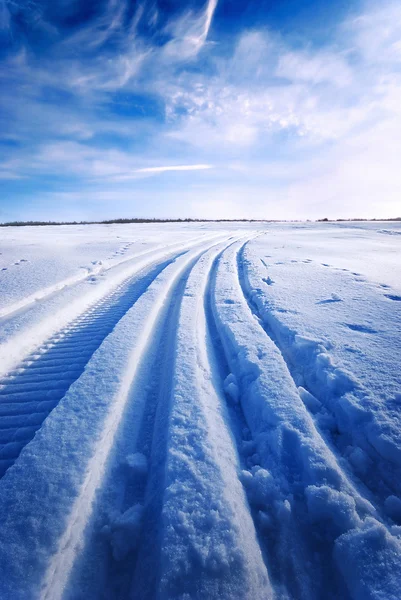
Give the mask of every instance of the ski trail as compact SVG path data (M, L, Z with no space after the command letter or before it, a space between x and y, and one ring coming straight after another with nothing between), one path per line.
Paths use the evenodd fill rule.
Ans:
M322 439L302 401L282 355L249 308L240 286L237 257L239 246L235 244L224 253L217 268L215 294L214 314L232 376L232 381L238 388L238 394L255 446L247 471L242 474L250 502L262 512L262 522L267 540L275 540L274 553L269 552L268 561L279 565L275 572L282 577L281 584L293 598L317 599L322 597L322 589L330 589L333 598L348 598L351 590L363 595L369 588L362 574L356 586L354 572L361 572L364 567L363 559L352 557L352 547L357 543L369 544L368 539L382 540L371 551L370 559L380 571L380 585L386 592L388 598L398 598L397 573L400 577L401 545L381 523L373 506L363 497L344 473L333 454ZM349 555L349 562L342 559L343 554Z
M164 271L170 275L167 280L160 279L160 286L157 279L137 303L137 315L142 312L144 318L138 331L129 360L130 368L126 370L123 378L118 387L118 393L115 399L86 470L86 475L79 494L75 501L71 511L65 531L59 543L58 550L51 560L47 570L41 594L41 600L56 600L61 599L77 553L81 543L82 535L91 513L95 493L103 477L108 457L113 445L115 435L121 420L129 394L132 383L136 376L141 359L151 341L159 322L160 317L169 299L175 284L179 279L185 269L201 252L197 249L187 254Z
M0 381L0 477L4 475L5 469L11 466L27 443L31 440L49 414L63 397L73 382L79 378L91 356L119 321L144 292L161 271L174 261L174 257L129 280L100 301L87 313L73 322L23 361L17 373Z

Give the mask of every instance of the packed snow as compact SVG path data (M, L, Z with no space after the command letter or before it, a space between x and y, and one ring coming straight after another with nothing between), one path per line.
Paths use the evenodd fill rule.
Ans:
M0 230L0 599L9 600L245 599L250 600L400 600L401 587L401 223L258 223L254 222L11 227Z

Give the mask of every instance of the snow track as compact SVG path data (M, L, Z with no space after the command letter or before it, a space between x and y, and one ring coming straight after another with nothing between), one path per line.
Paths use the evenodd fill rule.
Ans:
M75 320L66 328L48 340L48 342L26 358L17 371L0 381L0 477L11 466L23 448L32 438L50 412L64 396L70 386L83 372L91 356L127 311L138 299L161 271L174 261L169 259L148 270L142 277L137 277L119 286L115 290L93 306L87 313Z
M76 552L79 547L82 534L90 517L95 492L103 477L106 464L124 410L129 398L129 392L136 375L139 366L148 346L154 342L153 336L157 334L157 329L160 325L165 307L175 299L175 287L180 287L180 282L184 281L188 270L199 255L199 249L186 254L182 259L175 262L162 278L156 279L154 283L141 298L135 308L135 321L142 321L143 325L136 328L132 342L133 350L129 359L130 368L124 376L120 385L114 406L108 415L101 435L87 469L86 476L80 492L75 502L64 534L59 545L59 549L50 564L41 596L44 600L55 600L62 597L65 585L74 561ZM152 301L149 305L149 296Z
M61 281L53 285L37 291L18 302L12 304L0 309L0 318L3 322L18 313L24 310L28 310L33 303L45 300L51 296L88 278L103 274L108 271L124 264L132 262L142 258L156 253L162 249L165 253L166 249L174 250L181 243L173 243L166 245L159 245L150 250L146 250L142 252L128 255L122 258L97 263L85 268L76 275ZM195 243L199 243L199 237L193 239ZM186 244L190 245L191 240Z
M85 370L68 391L22 454L5 479L0 493L8 505L11 498L27 492L32 487L58 490L57 502L54 506L54 496L49 494L45 503L40 495L32 495L28 514L26 506L14 505L14 510L3 516L3 531L27 519L29 514L46 515L50 512L52 517L41 521L41 532L35 531L35 524L28 521L26 530L20 529L21 540L30 534L40 548L43 538L54 540L47 547L51 555L58 548L48 568L41 597L54 599L61 597L87 522L90 517L95 492L103 476L116 431L122 417L132 382L147 348L153 345L153 336L157 336L159 322L174 293L175 286L182 280L198 256L210 246L210 242L180 256L168 265L161 263L142 281L141 289L116 290L117 307L110 308L114 324L124 314L111 333L105 337L113 325L107 318L104 322L103 342L87 364ZM2 565L9 570L8 582L3 577L5 598L12 591L12 598L26 598L28 593L35 597L37 586L42 586L41 574L47 563L46 553L38 552L32 578L25 582L13 580L12 574L16 564L3 545L0 549L12 562L2 561ZM32 559L29 549L22 542L19 546L19 564L31 563ZM114 369L108 378L104 373L105 360L113 360ZM67 463L69 467L62 490L58 487ZM51 457L51 463L43 470L42 456ZM61 358L69 363L74 358L68 351ZM89 317L88 327L94 329L89 315L82 318L84 324ZM27 471L28 477L20 482L20 471ZM47 366L54 369L54 361L49 361ZM136 304L123 314L132 301ZM65 512L72 500L75 506ZM91 456L89 463L85 464L86 456Z
M244 471L243 478L250 502L259 512L260 523L270 548L268 560L277 579L276 584L284 597L303 598L345 598L350 597L377 598L384 588L386 598L397 598L401 573L401 546L397 538L392 537L381 522L376 510L349 479L330 448L321 437L303 403L281 352L263 328L248 303L241 287L243 263L241 246L232 246L223 256L217 271L214 313L232 374L229 380L233 390L233 397L241 402L253 441L244 448L249 454L248 469ZM380 570L380 580L375 591L371 582L363 579L361 572L367 566L360 563L367 558L353 554L354 545L364 543L371 554L371 567Z
M117 450L96 508L88 544L71 584L71 599L77 586L85 590L85 598L99 597L101 590L110 598L136 598L169 597L196 591L200 596L230 598L241 592L243 598L269 598L272 593L243 490L238 477L238 460L226 422L225 403L222 381L208 375L212 368L208 356L204 301L211 268L223 248L220 244L203 255L177 283L170 306L146 355L138 385L133 387L135 402L117 437ZM185 430L185 414L192 414L192 419ZM110 545L113 552L113 559L110 563ZM97 560L96 566L92 563L94 554ZM187 469L192 460L193 468Z
M238 477L239 462L230 430L223 387L207 324L206 308L210 274L222 251L216 257L214 252L202 257L189 277L181 306L178 326L175 370L177 374L172 389L162 518L161 547L162 551L160 597L166 598L186 595L204 597L234 598L240 589L243 598L272 598L272 591L243 489Z
M304 337L280 321L280 312L273 313L268 298L260 287L262 278L255 265L247 254L245 245L238 255L238 265L243 291L251 310L260 321L267 334L279 349L299 390L302 399L326 440L341 461L342 468L346 470L358 485L366 486L365 492L381 511L386 498L391 494L400 494L401 462L398 443L400 439L399 420L398 414L393 413L388 421L380 424L379 418L383 419L383 412L378 415L377 404L384 404L383 399L372 396L371 391L362 385L352 373L348 372L334 364L326 347L321 341ZM370 331L365 326L347 326L358 331ZM391 405L391 399L386 399L386 403ZM346 435L347 445L343 442Z
M259 287L261 276L251 251L258 232L237 232L205 236L124 258L123 264L103 268L105 279L91 290L86 281L71 281L40 293L41 301L15 305L5 323L18 332L0 347L4 361L0 383L0 594L1 600L193 600L198 599L255 600L398 600L401 581L401 528L396 526L401 503L395 495L400 491L390 474L398 465L380 466L364 479L342 447L323 425L322 406L336 420L336 400L347 402L349 392L362 395L353 378L320 356L325 388L317 370L315 345L286 328L270 310L268 292ZM32 329L24 325L46 305L54 308L54 315ZM369 429L362 418L356 435L361 439ZM369 456L373 459L376 451L372 445ZM274 282L265 278L267 288Z
M184 243L168 244L161 249L157 248L125 259L119 263L110 265L95 282L95 286L91 287L91 278L85 277L83 281L75 281L46 295L44 290L40 302L30 301L24 305L23 310L15 305L7 308L10 313L2 320L2 327L0 331L0 375L6 374L19 365L22 359L48 341L50 337L69 325L74 320L90 309L120 285L132 278L142 270L158 264L204 242L207 243L222 236L208 234L197 237Z

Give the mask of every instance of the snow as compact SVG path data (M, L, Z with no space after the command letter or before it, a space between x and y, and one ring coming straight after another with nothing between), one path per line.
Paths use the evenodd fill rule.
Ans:
M386 498L384 505L387 513L396 523L401 524L401 501L397 496L391 495Z
M357 600L385 600L399 597L401 570L401 564L399 556L399 543L395 537L391 536L384 526L374 521L367 520L364 526L359 529L353 529L339 538L336 542L334 553L335 558L339 566L340 571L346 579L351 597Z
M138 452L131 454L127 455L126 460L127 467L131 470L134 477L140 478L146 476L148 472L148 463L147 458L143 453Z
M117 517L109 526L104 528L103 532L109 536L114 559L120 561L136 548L139 540L141 531L143 514L143 506L136 504L128 509L122 514Z
M401 586L401 301L401 225L379 223L221 223L38 227L1 229L0 253L0 597L13 600L97 598L189 598L397 600Z

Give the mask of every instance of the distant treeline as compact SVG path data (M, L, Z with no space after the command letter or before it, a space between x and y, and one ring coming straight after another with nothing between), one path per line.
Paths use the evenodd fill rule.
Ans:
M370 219L358 218L343 219L345 218L333 219L324 218L322 219L317 219L316 222L384 222L401 221L401 217L397 217L393 218L382 218L378 219L374 218Z
M300 220L257 219L194 219L196 218L174 219L142 218L121 218L99 221L15 221L0 223L0 227L21 226L37 226L80 225L103 224L120 224L163 223L189 223L232 222L267 222L271 223L288 222L304 222ZM386 222L397 221L401 221L401 217L395 217L397 218L369 219L358 218L348 219L331 219L327 218L317 219L316 222L371 222L382 221ZM311 222L309 219L307 222Z
M115 219L97 221L16 221L0 223L0 227L17 226L37 226L60 225L80 225L103 224L121 224L144 223L184 223L207 222L280 222L277 220L251 219L197 219L191 218L179 219L137 218L121 218Z

